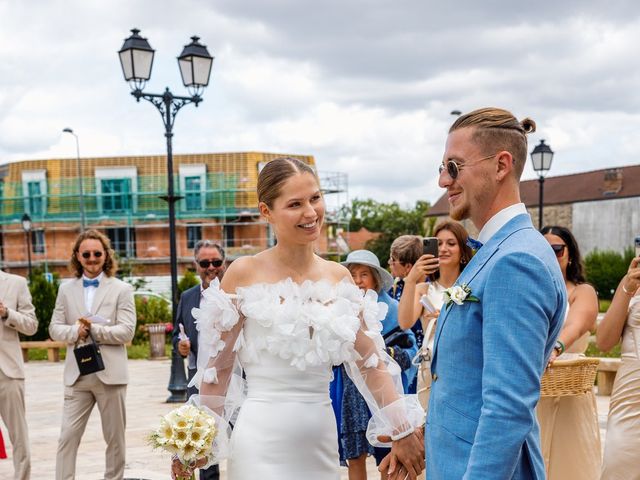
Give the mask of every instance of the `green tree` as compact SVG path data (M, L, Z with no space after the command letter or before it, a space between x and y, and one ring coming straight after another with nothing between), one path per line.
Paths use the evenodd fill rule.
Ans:
M424 235L425 231L424 218L430 207L430 203L418 200L413 208L404 209L397 202L387 203L379 202L372 199L361 200L355 198L351 204L343 207L342 212L343 218L350 218L349 231L356 231L363 227L370 231L381 233L378 237L367 242L365 247L375 253L382 265L386 266L389 256L389 249L394 239L401 235L407 234Z
M592 284L598 293L599 298L607 299L611 299L620 281L627 271L634 254L633 249L629 248L622 254L612 250L601 251L595 250L588 254L585 259L585 271L588 282Z
M45 340L49 339L48 328L55 306L59 285L59 277L57 273L53 273L53 282L48 282L41 268L35 268L32 273L31 281L29 288L32 297L32 301L35 308L38 321L38 331L30 338L33 340Z
M132 344L141 344L150 339L146 325L152 323L164 323L172 327L172 322L171 317L172 313L169 308L169 301L155 297L137 296L134 298L137 318L136 332L132 342Z
M177 286L178 290L178 297L179 299L183 292L199 284L200 282L194 271L187 270L183 276L178 282Z

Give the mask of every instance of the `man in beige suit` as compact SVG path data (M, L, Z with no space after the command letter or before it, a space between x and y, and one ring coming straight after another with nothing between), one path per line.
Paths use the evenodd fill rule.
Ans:
M24 368L18 333L32 335L36 332L38 324L31 296L25 278L6 273L0 270L0 415L7 427L13 450L14 476L19 480L30 479L30 452L27 426L25 414L24 376Z
M106 236L93 229L80 234L75 243L71 258L70 268L77 278L60 286L49 330L51 339L68 342L64 374L65 389L62 425L56 460L56 480L74 480L77 450L93 407L97 403L101 418L103 434L107 446L105 480L119 480L123 478L125 463L125 426L126 422L125 401L128 376L126 343L132 340L135 331L136 317L132 287L113 277L117 269L114 253ZM73 350L76 343L90 341L89 332L100 347L105 369L93 374L80 376Z

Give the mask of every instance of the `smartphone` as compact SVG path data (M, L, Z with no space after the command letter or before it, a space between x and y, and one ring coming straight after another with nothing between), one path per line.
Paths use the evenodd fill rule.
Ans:
M434 256L434 257L438 257L438 253L439 249L438 244L438 239L435 237L424 237L423 240L423 254L430 254Z
M635 237L635 253L636 257L640 256L640 236L636 236L638 237Z

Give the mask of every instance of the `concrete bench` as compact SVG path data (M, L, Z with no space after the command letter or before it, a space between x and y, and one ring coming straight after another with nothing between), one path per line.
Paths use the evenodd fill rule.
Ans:
M617 372L621 364L621 358L607 358L599 357L600 362L597 369L597 383L598 387L597 392L598 395L606 396L611 395L612 389Z
M66 343L64 342L49 340L44 341L21 341L20 344L24 362L28 362L28 353L29 349L46 349L47 353L48 361L53 362L60 362L60 357L59 353L61 348L66 348Z

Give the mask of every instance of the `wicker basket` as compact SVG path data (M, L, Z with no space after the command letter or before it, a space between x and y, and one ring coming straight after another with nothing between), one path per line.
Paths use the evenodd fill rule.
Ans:
M541 385L541 396L571 396L580 395L592 390L595 380L599 359L593 358L581 358L573 360L557 360L548 368L542 378Z

